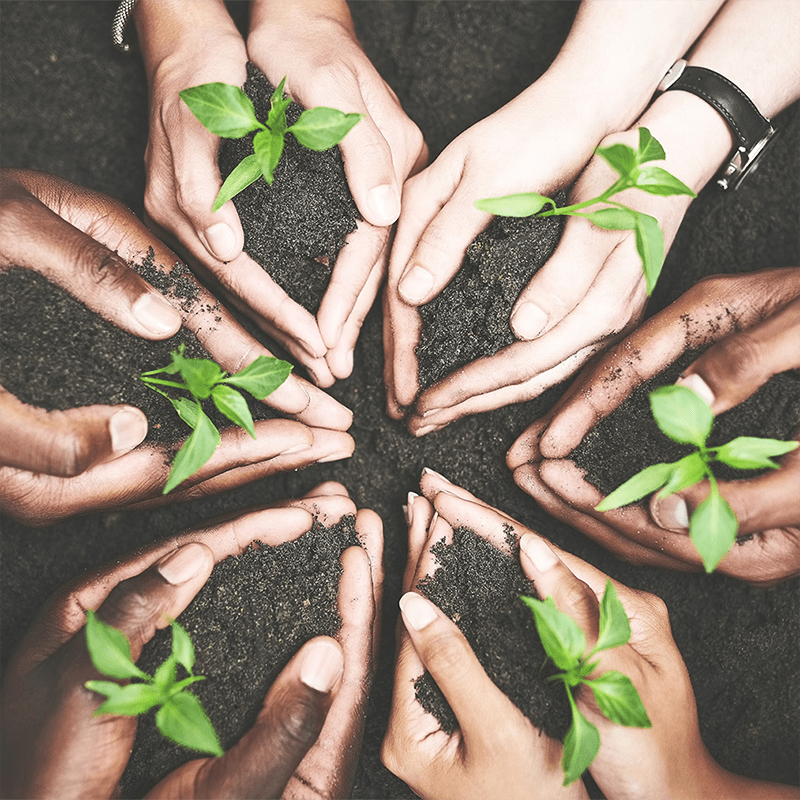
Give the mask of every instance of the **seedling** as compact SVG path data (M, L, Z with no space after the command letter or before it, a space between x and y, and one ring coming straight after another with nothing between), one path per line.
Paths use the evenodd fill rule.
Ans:
M621 142L595 151L619 174L619 178L601 194L593 199L559 208L551 198L535 193L523 193L479 200L474 205L480 210L501 216L524 217L576 216L588 219L598 227L611 230L634 230L637 253L641 259L648 295L652 293L662 268L665 255L663 234L655 218L609 198L632 187L648 193L661 196L680 195L696 196L692 190L666 170L648 163L665 159L665 151L647 128L639 127L639 146L635 149ZM612 206L588 212L582 210L601 202Z
M158 706L155 720L158 728L164 736L184 747L222 757L223 751L213 726L196 696L187 691L188 686L205 678L193 674L195 657L193 644L187 632L174 620L170 621L172 632L172 652L151 677L137 667L132 659L130 643L124 633L98 619L93 610L86 610L86 641L91 660L96 670L107 677L119 680L138 680L123 686L113 681L90 680L85 683L86 688L107 697L93 715L138 716ZM185 678L177 681L177 665L182 666L189 675Z
M337 145L363 116L356 113L346 113L331 108L317 107L303 111L294 125L287 126L286 110L292 101L291 97L284 97L285 76L270 98L270 109L265 125L258 120L252 102L239 87L223 83L209 83L182 90L179 95L195 116L211 133L224 138L241 138L257 130L253 140L254 153L241 161L225 180L213 204L214 213L229 200L263 175L268 184L272 184L274 173L283 152L286 134L292 133L299 143L310 150L323 151Z
M292 369L292 364L272 357L260 356L248 366L237 373L229 375L210 359L184 358L185 345L181 344L177 351L171 352L172 362L165 367L142 373L140 377L149 387L169 400L182 420L194 430L176 455L163 492L166 494L197 471L210 459L221 440L219 431L203 410L201 401L210 397L219 412L246 431L255 440L254 422L246 401L239 390L245 390L258 399L264 399L285 381ZM188 392L192 399L184 397L172 397L158 387L167 387ZM182 382L155 377L163 374L180 376Z
M711 469L712 463L719 462L738 469L779 468L772 459L798 448L798 442L751 437L738 437L719 447L707 447L706 442L714 421L711 407L691 389L677 384L657 389L649 395L652 414L662 432L675 442L696 446L696 451L675 462L655 464L639 472L615 490L596 506L597 511L607 511L636 501L657 490L659 499L681 491L707 478L710 484L710 495L693 512L690 521L690 535L708 573L713 571L735 542L738 528L738 521L731 507L720 495L717 481Z
M590 687L601 713L614 723L628 727L651 728L651 723L637 690L627 676L617 671L610 670L593 679L587 678L601 662L593 657L598 653L627 643L631 635L630 622L611 582L608 579L600 606L598 639L591 651L585 656L586 642L583 631L571 617L557 609L552 596L543 601L522 595L521 600L533 611L536 627L547 655L561 671L549 677L550 681L564 682L572 713L572 723L564 739L562 762L565 787L577 780L592 763L600 748L599 730L578 710L574 695L582 684Z

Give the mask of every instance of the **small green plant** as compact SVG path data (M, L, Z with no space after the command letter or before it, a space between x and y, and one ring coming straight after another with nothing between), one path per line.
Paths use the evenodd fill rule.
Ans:
M284 97L285 76L271 96L269 113L265 125L257 119L252 102L239 87L223 83L209 83L182 90L179 95L195 116L211 133L224 138L241 138L257 130L253 140L254 154L244 158L225 180L212 207L215 212L229 200L263 175L268 184L272 184L274 171L283 152L286 135L291 132L301 145L316 152L326 150L338 144L363 115L355 113L347 114L336 109L317 107L303 111L294 125L287 126L286 110L292 101L291 97Z
M586 643L583 631L571 617L557 609L552 596L543 601L522 595L521 600L533 611L536 627L547 655L561 671L547 680L564 682L572 713L572 723L564 739L562 762L565 787L577 780L592 763L600 748L599 730L578 710L574 695L582 684L590 687L601 713L614 723L628 727L651 728L651 723L637 690L627 676L617 671L610 670L593 679L587 678L601 663L593 657L598 653L627 643L631 635L630 622L611 582L608 579L600 606L598 639L591 651L585 655Z
M176 455L163 492L167 493L193 474L210 459L221 440L219 431L203 410L201 401L210 397L219 412L246 431L255 440L254 422L246 401L239 390L245 390L261 401L285 381L292 369L292 364L272 357L259 356L248 367L230 376L211 360L184 357L185 345L180 345L177 351L171 352L172 362L165 367L142 373L140 377L149 387L169 400L180 417L193 431ZM159 387L167 387L188 392L192 399L184 397L173 398ZM180 376L182 382L155 377L163 374Z
M632 187L648 193L661 196L682 195L696 196L692 190L664 169L648 163L665 159L665 151L647 128L639 127L639 143L636 149L621 143L597 149L597 153L619 174L619 178L598 197L582 202L558 208L551 198L535 193L524 193L479 200L474 205L480 210L501 216L524 217L576 216L588 219L602 229L634 231L637 251L641 259L648 295L652 293L660 273L665 256L663 234L655 218L609 198ZM588 212L582 210L601 202L612 206Z
M94 715L138 716L158 706L155 720L158 728L164 736L187 748L220 756L224 754L213 726L196 696L187 691L188 686L206 678L192 674L195 658L193 643L188 634L177 622L171 619L172 637L172 653L156 670L152 677L140 670L132 660L130 642L121 631L99 620L91 609L86 611L86 641L91 660L96 670L107 677L119 680L137 680L124 686L112 681L91 680L85 683L86 688L108 698L95 710ZM176 679L178 664L184 668L188 676L181 680Z
M679 492L707 478L710 484L710 495L693 512L690 521L690 535L708 573L713 571L735 542L738 528L738 521L731 507L721 496L711 466L715 461L740 469L779 468L778 464L771 459L796 449L799 442L749 437L738 437L719 447L708 447L706 443L715 419L710 406L691 389L676 384L657 389L649 395L652 414L662 432L675 442L696 446L696 451L675 462L655 464L639 472L615 490L596 506L597 511L607 511L636 501L657 490L659 499Z

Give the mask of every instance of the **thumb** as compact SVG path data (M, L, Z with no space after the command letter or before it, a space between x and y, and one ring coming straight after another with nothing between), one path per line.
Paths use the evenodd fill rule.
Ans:
M147 418L139 409L129 406L89 406L63 411L48 412L23 403L0 386L0 465L61 477L75 477L96 464L110 460L130 451L144 440L148 430Z

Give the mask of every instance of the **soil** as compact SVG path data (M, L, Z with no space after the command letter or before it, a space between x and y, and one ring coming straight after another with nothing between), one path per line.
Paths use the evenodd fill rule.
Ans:
M644 468L660 462L673 462L692 452L694 448L674 442L661 432L651 414L648 395L657 388L672 384L703 351L688 351L669 367L642 384L612 413L597 423L570 455L575 464L586 471L586 480L606 495ZM793 438L800 429L800 371L792 370L774 376L747 400L716 418L708 441L710 446L719 446L739 436L753 436L785 440ZM755 475L757 471L735 469L715 462L712 470L722 480L746 479Z
M317 635L335 636L342 624L337 608L338 585L342 570L339 558L347 547L359 544L353 516L344 516L336 525L327 527L316 521L311 530L296 540L273 547L257 544L238 557L230 557L216 566L206 584L178 619L194 641L196 659L194 672L207 678L193 685L191 691L198 696L214 726L225 751L234 744L253 726L268 690L280 671L303 644ZM132 755L121 781L121 797L143 797L156 783L179 766L197 757L196 753L165 739L156 728L154 710L140 719ZM137 665L150 675L171 653L171 630L160 630L144 649Z
M430 302L418 307L423 326L421 339L416 349L419 366L419 383L424 390L459 368L481 357L490 356L515 341L509 322L512 309L522 290L553 253L559 241L564 224L562 217L528 218L499 217L469 245L459 271L439 295ZM563 191L555 197L556 205L563 205L565 197Z
M145 340L118 328L95 313L64 290L30 269L11 269L0 273L0 296L3 300L3 311L0 315L0 383L25 403L51 410L61 410L95 404L129 404L144 410L149 422L147 442L176 443L186 438L188 430L168 401L145 385L138 377L143 371L163 367L170 363L170 353L183 343L187 357L202 358L210 357L193 333L183 327L172 337L159 341ZM169 273L163 273L154 266L152 249L138 266L143 277L165 293L175 294L188 305L196 301L197 287L186 278L183 265L175 264ZM204 409L219 429L232 424L215 409L212 402L204 401ZM248 397L248 404L255 419L267 419L273 415L266 407Z
M339 147L320 152L305 149L291 134L286 136L283 154L274 172L274 182L270 186L261 177L233 199L244 230L244 250L297 302L312 313L316 313L327 286L335 262L348 234L355 230L357 222L361 219L347 185ZM244 90L253 103L259 120L266 121L274 88L258 68L249 62ZM219 151L219 166L224 180L242 159L253 153L253 134L239 139L222 139ZM286 112L288 126L294 124L304 109L293 101Z
M329 391L354 411L355 454L350 460L315 465L303 471L276 475L219 495L160 508L93 514L35 531L3 515L0 560L1 639L0 664L3 668L48 595L83 571L118 559L126 552L226 514L306 492L325 479L344 482L358 505L374 509L384 521L386 575L380 665L372 691L354 794L358 798L415 798L411 790L382 766L379 753L391 702L395 626L408 538L402 508L407 492L417 488L421 468L427 465L628 586L657 593L668 605L672 630L695 689L701 733L714 759L739 775L799 784L797 710L800 706L800 581L793 580L765 591L719 575L687 574L624 564L569 526L549 516L515 485L504 461L504 453L531 422L546 413L566 388L560 385L531 401L462 420L418 440L385 414L381 314L377 307L367 317L355 352L354 374ZM0 64L4 73L1 164L43 170L112 195L141 212L145 181L143 157L147 140L147 82L140 58L117 55L107 39L117 0L38 3L8 0L0 3ZM579 5L575 2L360 1L350 5L358 34L368 56L426 137L433 157L464 130L508 102L542 74L560 49ZM647 314L657 312L704 276L800 264L797 224L800 204L800 116L796 105L773 120L782 132L759 170L735 194L706 190L691 204L670 252ZM247 3L227 5L246 24Z

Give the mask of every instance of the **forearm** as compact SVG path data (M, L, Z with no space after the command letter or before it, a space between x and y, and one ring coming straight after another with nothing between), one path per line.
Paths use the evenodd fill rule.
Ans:
M288 3L284 0L251 0L251 31L263 25L284 24L301 24L311 16L327 19L332 22L336 22L348 28L352 28L352 21L349 9L345 0L292 0Z

